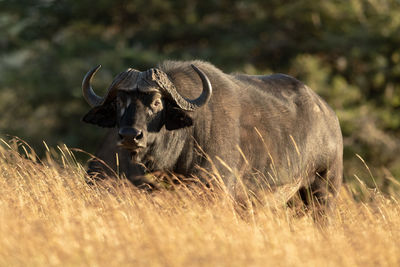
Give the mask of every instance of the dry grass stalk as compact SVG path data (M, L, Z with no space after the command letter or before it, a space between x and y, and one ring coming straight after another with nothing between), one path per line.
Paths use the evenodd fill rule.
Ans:
M72 153L66 147L60 147L57 153L48 150L49 154L45 163L39 161L26 145L21 156L16 146L6 144L0 151L0 266L74 266L79 265L102 266L119 266L123 265L140 266L400 266L400 209L397 196L385 197L379 192L364 188L364 193L369 195L365 202L356 202L353 197L352 189L342 190L336 207L326 226L320 228L308 213L300 217L295 209L286 207L251 206L251 212L235 209L233 200L222 192L210 192L201 187L177 183L168 190L162 190L149 194L138 190L123 180L102 181L92 186L86 185L84 169L76 161Z

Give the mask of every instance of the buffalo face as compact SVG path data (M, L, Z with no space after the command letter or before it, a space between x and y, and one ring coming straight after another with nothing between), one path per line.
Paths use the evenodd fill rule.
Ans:
M173 108L173 104L163 98L161 93L157 91L144 92L134 92L118 91L116 101L116 125L118 129L118 133L120 140L118 145L132 152L133 155L138 155L154 143L156 137L163 127L167 130L173 130L190 126L193 124L191 117L184 111L178 108Z
M150 93L132 92L118 91L116 102L117 104L117 124L120 141L118 145L135 153L146 148L148 144L149 132L154 133L159 132L162 126L164 112L161 94L157 93Z
M206 75L192 64L192 68L197 72L202 81L203 87L203 93L197 98L192 100L187 99L180 95L174 85L165 73L157 69L151 69L145 72L140 72L130 69L120 74L115 78L108 91L106 97L102 98L96 95L91 87L90 82L93 76L99 68L99 66L93 69L86 75L82 84L83 94L88 103L93 107L84 117L82 121L104 127L118 127L119 141L117 145L128 150L132 153L134 159L139 160L141 156L150 148L160 134L164 127L168 131L180 129L186 127L191 126L193 123L190 113L208 102L211 96L212 90L211 84Z

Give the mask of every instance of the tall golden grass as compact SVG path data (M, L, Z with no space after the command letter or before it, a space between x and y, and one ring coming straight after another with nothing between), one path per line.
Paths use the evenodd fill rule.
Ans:
M40 161L26 145L18 148L3 142L0 152L0 266L7 266L192 266L400 266L400 209L397 196L385 196L377 190L370 190L360 184L365 196L364 201L355 201L351 188L343 188L328 223L321 225L315 222L310 214L299 215L293 208L285 207L276 208L259 206L240 211L229 196L183 186L158 191L150 194L137 189L122 180L107 181L90 186L85 183L85 172L68 149L60 147L57 153L50 149L46 160Z

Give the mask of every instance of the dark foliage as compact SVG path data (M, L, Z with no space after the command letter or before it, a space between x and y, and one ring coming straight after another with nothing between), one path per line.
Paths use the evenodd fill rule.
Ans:
M346 179L363 170L362 163L354 154L360 154L376 172L382 171L388 175L387 169L396 176L400 175L399 139L400 117L399 109L400 105L400 3L394 0L313 1L309 0L294 1L234 0L175 1L145 0L128 1L124 0L75 1L69 0L2 0L0 5L0 130L2 134L18 135L40 150L42 139L53 145L61 141L70 146L92 151L103 131L81 123L80 119L88 108L81 96L80 85L83 75L95 65L101 63L104 67L95 84L102 95L115 75L130 66L143 71L164 59L203 59L211 62L226 71L237 71L255 74L278 72L288 73L305 82L329 102L339 115L345 139ZM378 184L385 185L383 178Z

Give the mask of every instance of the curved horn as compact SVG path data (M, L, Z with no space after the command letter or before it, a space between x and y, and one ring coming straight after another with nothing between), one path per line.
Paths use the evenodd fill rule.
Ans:
M85 76L82 83L82 90L83 96L90 106L93 107L101 105L103 103L104 99L96 94L93 90L91 86L91 81L93 77L101 67L101 65L99 65L89 71Z
M203 90L201 94L198 98L194 99L190 99L184 98L181 94L177 92L176 88L169 79L165 77L168 81L168 83L162 80L159 74L157 81L161 87L163 87L172 98L179 107L184 110L191 111L203 106L210 100L212 92L212 86L210 81L204 72L197 68L195 65L191 64L191 66L196 72L199 76L202 82Z
M212 86L210 81L206 75L205 73L195 66L196 65L191 64L191 66L197 73L201 79L203 87L203 90L201 95L196 99L192 100L187 100L186 98L187 101L197 107L200 107L204 105L210 100L212 92Z

